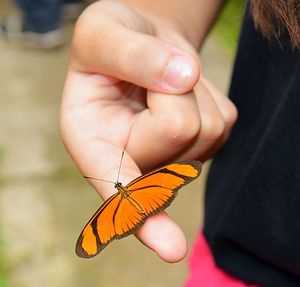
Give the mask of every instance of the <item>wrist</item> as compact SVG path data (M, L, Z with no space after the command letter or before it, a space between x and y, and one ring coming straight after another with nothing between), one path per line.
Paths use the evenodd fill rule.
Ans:
M135 10L141 15L147 19L157 27L159 27L159 30L172 31L178 35L180 35L197 50L199 50L203 43L221 8L226 0L212 0L208 1L204 0L166 0L162 1L158 0L154 0L150 1L146 0L106 0L109 1L116 1L128 5Z
M195 27L192 27L188 20L179 13L170 13L169 9L165 9L173 4L165 5L164 0L162 5L159 0L155 3L149 4L149 1L137 0L105 0L108 1L119 2L129 6L153 25L153 34L154 34L164 39L167 38L173 39L179 37L184 38L194 49L198 49L199 45L199 35L197 35Z

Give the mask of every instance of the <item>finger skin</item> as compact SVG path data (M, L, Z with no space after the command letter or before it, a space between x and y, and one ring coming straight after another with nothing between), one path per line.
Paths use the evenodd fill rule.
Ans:
M149 218L136 234L137 238L144 244L151 249L157 253L160 258L169 263L175 263L181 261L186 256L187 252L187 242L185 237L183 233L176 223L170 219L168 215L164 212L162 212L150 218Z
M92 6L85 11L79 19L75 29L73 40L71 64L72 68L78 72L99 73L130 82L148 89L163 92L178 94L184 93L192 89L199 77L199 64L195 56L153 35L151 29L146 27L152 26L146 22L136 13L117 3L110 3L104 2ZM119 16L118 21L111 19L105 12L112 14L111 9L102 9L108 7L117 5L118 10L124 10L125 16ZM135 23L140 24L137 28ZM93 25L89 25L92 21ZM127 22L125 26L123 22Z
M136 118L133 124L129 140L126 148L134 158L141 169L146 171L149 166L154 166L160 161L166 161L190 144L194 137L198 134L200 127L200 118L197 107L197 103L194 94L190 93L185 95L164 95L154 92L148 92L147 98L148 108L142 111ZM142 146L144 148L138 148Z
M197 102L197 106L200 117L201 126L198 133L186 148L176 155L173 160L187 160L196 158L204 162L214 156L214 155L226 141L228 139L231 130L237 118L237 110L231 101L218 89L209 81L202 77L194 88L194 94Z
M230 101L230 99L223 94L213 83L204 77L201 78L201 79L203 83L204 83L218 106L224 120L225 126L225 130L224 141L226 141L230 133L230 132L238 117L238 114L237 109L234 104Z

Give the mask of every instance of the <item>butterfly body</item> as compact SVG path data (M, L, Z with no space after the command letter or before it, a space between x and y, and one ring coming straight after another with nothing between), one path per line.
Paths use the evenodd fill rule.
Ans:
M145 213L145 211L143 207L130 196L130 190L125 186L123 186L121 182L116 182L114 187L118 190L118 192L123 200L128 200L131 205L140 213Z
M118 181L113 184L118 191L107 199L100 207L86 225L79 236L76 246L76 254L81 257L88 258L95 256L102 250L114 239L119 239L136 232L149 217L160 212L169 206L176 196L178 190L195 179L200 175L202 164L198 161L184 161L170 164L135 179L125 186Z

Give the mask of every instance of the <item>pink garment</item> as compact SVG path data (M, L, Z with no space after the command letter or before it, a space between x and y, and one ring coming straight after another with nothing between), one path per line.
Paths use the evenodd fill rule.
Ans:
M259 287L256 285L250 285L230 275L218 267L217 267L215 263L211 252L207 242L203 234L200 234L196 240L194 244L192 254L190 260L190 274L188 280L185 282L184 287Z

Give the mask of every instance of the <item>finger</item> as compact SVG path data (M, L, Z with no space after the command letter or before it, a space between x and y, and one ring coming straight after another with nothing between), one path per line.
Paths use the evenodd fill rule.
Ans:
M106 77L94 76L96 77L76 73L70 71L66 79L61 108L60 124L63 141L73 159L85 176L97 177L111 181L116 181L117 177L117 173L120 163L121 154L125 146L129 127L128 128L126 117L131 117L126 115L123 122L117 121L108 127L105 117L109 116L106 112L107 108L103 107L100 102L95 100L102 97L109 92L113 94L112 90L114 87L109 82L114 80ZM128 175L134 177L140 174L139 169L131 157L127 156L122 168ZM115 192L113 187L105 183L99 181L92 183L101 196L105 199Z
M148 92L147 99L148 109L143 110L140 114L137 115L132 125L130 136L128 140L127 149L133 157L142 170L146 170L173 157L190 143L198 133L200 128L200 119L198 111L197 104L194 94L190 93L185 95L174 95L162 94L154 92Z
M225 131L223 137L225 142L227 139L235 122L236 122L238 114L235 105L231 102L229 98L224 95L212 82L207 79L203 77L201 79L202 81L206 86L217 105L221 113L224 120L225 126Z
M108 16L103 13L106 3L97 3L98 9L88 9L80 18L76 26L73 41L71 63L72 68L80 72L97 73L112 76L127 81L154 91L174 93L177 94L184 93L192 89L199 77L199 67L197 59L195 56L144 32L146 24L140 20L139 16L131 11L129 12L122 5L121 8L126 10L124 13L129 17L125 17L127 25L122 24L121 19L118 21ZM135 22L142 23L137 25L129 24ZM135 30L129 26L136 26ZM120 5L115 3L109 6Z
M222 140L225 129L225 124L223 116L219 108L214 99L205 85L200 81L199 81L194 90L196 97L200 116L201 126L200 130L197 135L194 139L192 143L175 158L177 160L184 160L199 158L197 159L205 160L212 156L213 152L222 144Z
M157 253L161 258L167 262L172 263L177 262L181 260L186 256L187 250L187 242L185 237L182 231L175 222L171 220L165 212L162 212L158 214L149 218L136 234L139 240L144 244Z
M182 231L176 223L170 219L166 213L160 213L158 215L148 218L144 225L140 228L136 234L136 237L146 246L155 252L159 257L167 262L177 262L181 260L185 257L187 250L187 243ZM97 149L91 150L94 160L88 162L80 159L79 165L83 166L83 172L85 171L92 170L92 175L103 174L104 177L106 173L100 167L108 164L108 162L114 162L113 169L106 176L111 180L116 180L120 161L120 150L116 147L107 146L105 150L103 142L99 145L95 144L92 145ZM128 155L125 155L121 169L120 180L125 184L141 174L140 173ZM117 191L111 188L108 183L104 183L100 181L95 181L91 180L90 182L96 189L99 194L105 199L106 199ZM90 155L81 155L83 156L91 159ZM101 155L105 154L107 158L105 160ZM101 149L101 153L97 154ZM78 158L74 159L78 162Z

